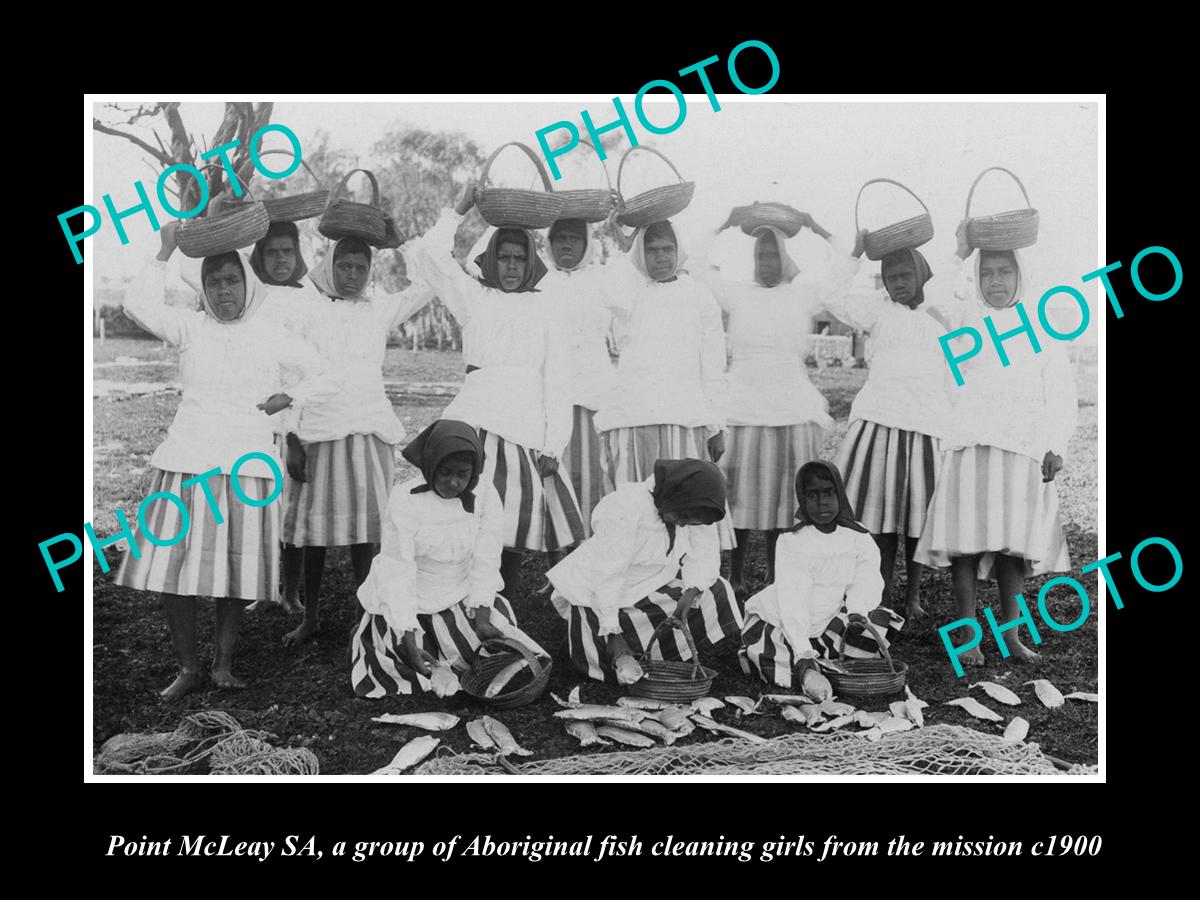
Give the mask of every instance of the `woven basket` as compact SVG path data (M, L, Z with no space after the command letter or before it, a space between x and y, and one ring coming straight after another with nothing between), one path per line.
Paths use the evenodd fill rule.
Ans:
M563 216L564 200L562 196L554 192L548 176L539 159L530 148L519 142L509 142L497 148L484 164L475 195L475 204L485 221L494 227L514 226L524 228L546 228ZM511 146L518 147L534 164L545 189L541 191L487 186L487 179L492 163L500 152Z
M483 641L481 647L495 652L487 657L477 654L470 670L460 678L461 688L469 695L479 701L499 709L515 708L531 703L544 693L548 686L552 665L550 657L536 657L525 645L508 637ZM520 687L506 690L493 698L484 697L486 689L496 675L511 664L521 658L527 660L532 678ZM518 673L514 681L522 678L523 673Z
M676 617L670 617L657 627L639 660L645 676L628 688L631 695L670 702L691 701L707 695L717 674L715 670L702 666L690 631ZM648 659L651 648L665 630L673 627L679 629L683 634L692 657L691 662Z
M377 180L373 173L365 169L353 169L345 175L335 190L318 224L318 231L324 236L333 240L349 237L357 237L374 246L382 245L387 233L387 217L379 207L379 189ZM372 187L372 200L369 204L343 199L341 195L349 178L357 172L365 173Z
M619 167L617 188L619 207L618 221L625 226L641 228L657 222L666 220L686 209L693 197L695 183L683 180L679 172L666 156L650 147L636 146L628 149L622 157ZM632 153L641 150L650 152L665 160L679 179L679 183L651 189L627 200L621 191L621 180L625 164Z
M191 258L203 258L249 247L266 236L271 220L264 204L255 200L247 187L242 184L249 201L228 201L224 194L211 199L203 218L186 220L179 228L177 242L182 253Z
M1003 167L992 167L983 171L972 184L968 195L966 208L968 245L973 249L1012 250L1025 248L1036 243L1039 225L1039 213L1032 206L1023 184L1015 174ZM970 217L971 201L975 188L984 175L993 170L1003 172L1011 176L1020 188L1027 205L1026 209L1009 211L993 215L977 217Z
M327 189L322 188L317 190L281 197L264 198L264 204L272 222L295 222L321 215L328 204L330 193ZM285 155L294 158L294 154L286 150L278 149L261 151L259 156L276 155ZM308 164L301 159L301 164L319 185L320 180Z
M855 659L843 657L844 649L849 626L842 633L838 648L839 662L845 673L826 670L825 674L837 695L869 697L891 694L902 690L906 682L908 663L895 663L883 642L881 634L872 623L864 619L863 624L875 638L883 654L884 659Z
M605 175L608 189L578 189L557 191L557 195L563 198L565 204L560 219L579 219L589 223L601 222L607 219L616 205L617 197L613 189L604 161L597 156ZM594 148L590 142L582 139L581 144Z
M926 205L913 191L896 180L885 178L876 178L868 181L861 187L855 204L855 232L859 232L859 204L863 192L867 186L876 183L888 183L898 186L914 197L922 206L925 211L921 214L867 233L864 240L865 253L868 259L876 261L897 250L905 248L916 248L928 242L934 235L932 220Z
M756 202L744 208L744 216L740 227L745 234L753 236L758 229L769 226L780 230L789 238L795 237L802 228L800 216L792 207L781 203L762 203Z

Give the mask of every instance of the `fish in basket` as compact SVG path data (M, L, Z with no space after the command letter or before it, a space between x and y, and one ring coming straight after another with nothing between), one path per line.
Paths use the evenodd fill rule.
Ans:
M478 653L470 669L460 678L462 690L477 700L500 709L520 707L534 701L546 691L553 663L548 656L537 656L521 642L506 637L486 640L481 644L480 651L486 650L488 654Z

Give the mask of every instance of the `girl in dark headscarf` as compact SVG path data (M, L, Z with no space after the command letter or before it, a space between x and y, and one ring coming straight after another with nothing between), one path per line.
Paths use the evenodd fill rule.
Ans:
M796 475L797 525L778 539L775 581L747 601L741 656L745 670L752 666L766 682L788 689L799 689L818 700L831 696L829 683L816 669L815 658L836 658L841 637L846 634L845 656L864 659L881 655L879 642L888 647L905 620L879 604L882 581L879 571L879 551L867 530L856 520L836 465L818 459L804 465ZM879 640L863 623L865 619L878 627Z
M352 687L358 696L375 698L432 689L442 695L457 690L457 676L470 667L483 640L507 636L519 641L538 654L546 653L518 627L511 605L496 592L504 585L499 573L505 512L495 487L482 477L484 448L476 430L465 422L441 419L429 426L402 451L405 459L421 473L392 490L384 520L382 547L357 595L364 612L352 639ZM439 674L434 667L451 669Z
M467 372L462 388L443 414L469 423L479 431L485 447L483 480L493 483L504 504L504 554L502 564L505 596L514 599L523 550L552 551L570 547L583 538L583 525L570 475L558 465L570 438L572 420L565 320L562 307L549 300L539 287L546 272L530 231L509 227L499 228L489 237L485 251L475 258L481 277L471 278L452 256L456 226L474 203L474 185L468 185L455 210L445 210L437 225L405 250L411 275L428 283L463 328L463 349Z
M624 484L601 500L593 515L593 535L546 574L555 589L551 601L568 624L568 642L572 665L592 678L618 684L632 684L644 675L636 657L643 654L657 626L673 615L686 627L701 652L726 637L733 638L741 631L742 612L727 581L720 577L720 548L715 524L726 516L725 480L716 466L704 460L656 460L652 475L642 482ZM651 659L690 660L685 639L668 629L654 645Z
M302 279L308 270L302 255L298 228L294 222L272 222L266 236L256 243L251 256L251 263L260 280L267 285L303 288Z

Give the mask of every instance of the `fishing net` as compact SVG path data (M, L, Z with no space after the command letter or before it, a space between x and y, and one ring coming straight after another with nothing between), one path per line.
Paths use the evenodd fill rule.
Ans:
M202 711L185 717L175 731L152 734L118 734L106 741L94 760L94 774L201 774L207 769L211 775L319 775L319 763L316 755L306 748L276 748L270 742L276 736L264 731L243 728L231 715L223 711Z
M1095 775L1096 767L1074 766L1064 773L1033 744L1015 743L963 727L943 724L885 735L875 743L853 733L822 735L797 733L757 743L731 738L682 746L664 746L646 750L608 752L517 763L520 774L533 776L638 775L909 775ZM414 770L417 775L509 775L493 755L441 753Z

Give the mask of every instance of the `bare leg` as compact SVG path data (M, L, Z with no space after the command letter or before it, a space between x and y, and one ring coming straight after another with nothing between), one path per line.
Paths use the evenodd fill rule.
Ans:
M924 611L920 603L920 587L924 566L913 559L919 539L912 537L906 537L905 555L907 575L905 616L910 619L924 615Z
M379 545L373 543L353 544L350 549L352 568L357 586L361 586L369 574L373 558L379 551Z
M521 550L505 548L502 552L501 563L501 576L505 585L501 592L504 597L511 602L515 602L517 597L522 556Z
M197 656L196 625L196 598L162 593L161 601L180 669L180 673L172 683L159 694L168 701L176 701L199 686L201 675Z
M215 649L212 673L212 680L219 689L240 689L246 687L245 683L234 677L231 671L234 650L245 605L240 599L216 599L216 623L214 639Z
M299 599L303 570L305 553L304 548L284 544L281 555L281 561L283 588L282 604L286 612L293 614L301 613L302 609Z
M879 549L881 557L880 569L884 584L881 605L888 607L892 607L892 591L894 580L895 561L898 543L898 535L891 533L872 535Z
M737 546L731 550L730 569L730 582L736 596L745 596L745 562L751 533L751 529L735 529L735 537Z
M304 612L301 624L284 636L283 641L285 645L293 646L301 644L319 632L319 611L320 589L326 557L326 548L314 546L304 548Z
M774 583L775 579L775 569L776 547L778 539L782 531L778 529L766 531L768 583Z
M1010 622L1019 615L1019 610L1015 597L1022 592L1024 579L1024 559L998 553L995 561L997 580L1001 598L1001 610L1003 623ZM1003 632L1002 636L1013 660L1023 663L1035 663L1040 661L1040 655L1023 644L1019 639L1017 630Z
M958 603L960 618L975 618L976 609L977 587L976 573L978 564L978 554L957 556L951 558L951 569L953 590ZM977 646L957 657L963 666L980 666L984 664L984 656Z

